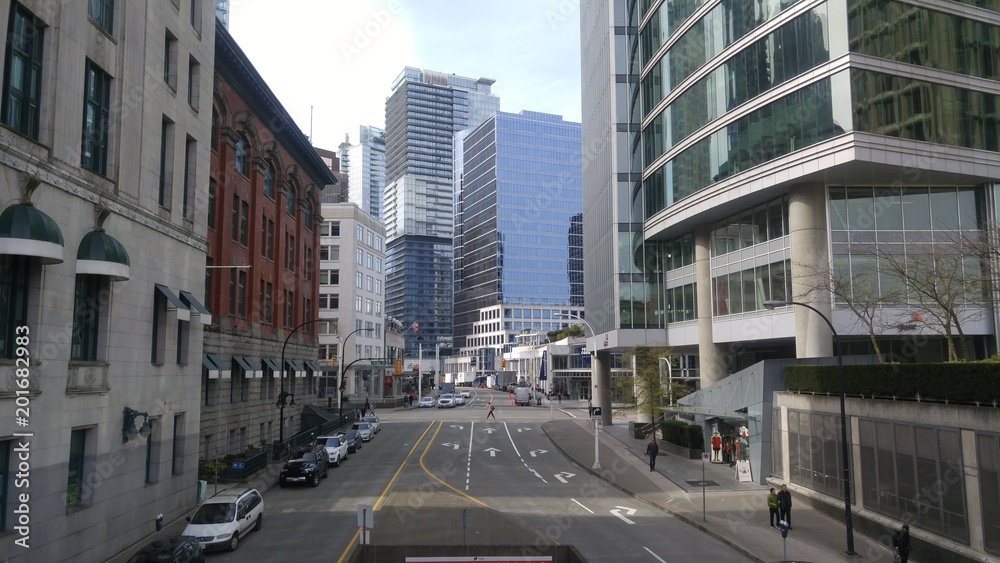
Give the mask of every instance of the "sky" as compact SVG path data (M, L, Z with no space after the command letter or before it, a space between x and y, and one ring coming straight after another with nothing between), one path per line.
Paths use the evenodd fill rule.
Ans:
M281 103L316 147L335 150L349 132L352 143L357 141L359 125L384 126L384 105L394 79L408 66L474 78L486 77L496 80L492 92L500 97L500 111L515 112L526 110L554 113L577 123L581 119L579 33L579 0L281 0L230 0L230 32Z

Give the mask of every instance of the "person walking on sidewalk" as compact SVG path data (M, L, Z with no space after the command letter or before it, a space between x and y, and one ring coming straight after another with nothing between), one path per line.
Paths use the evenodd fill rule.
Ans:
M892 544L895 551L898 555L898 561L901 563L907 563L909 554L911 549L910 540L909 528L908 524L903 524L900 530L895 533L892 538Z
M487 406L487 409L488 413L486 418L488 419L492 417L495 421L496 419L494 413L494 407L490 401Z
M659 450L658 446L656 442L655 435L653 435L646 449L646 454L649 458L649 462L650 472L655 471L655 467L656 457L658 454Z
M777 495L778 507L780 514L780 520L785 522L789 530L792 529L790 516L790 512L792 504L790 493L787 489L787 485L781 485L781 490Z
M780 521L778 502L778 498L774 488L772 487L767 498L767 504L769 511L769 522L771 528L775 528L776 520Z

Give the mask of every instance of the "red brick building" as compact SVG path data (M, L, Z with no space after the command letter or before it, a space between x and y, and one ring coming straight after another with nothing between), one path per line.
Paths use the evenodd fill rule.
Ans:
M320 199L323 189L337 180L227 31L217 23L214 88L212 104L211 175L209 190L206 303L212 314L212 324L205 328L200 459L213 459L289 438L299 431L299 413L303 405L317 402L317 323L319 275L317 250L319 241ZM282 355L286 366L282 379Z

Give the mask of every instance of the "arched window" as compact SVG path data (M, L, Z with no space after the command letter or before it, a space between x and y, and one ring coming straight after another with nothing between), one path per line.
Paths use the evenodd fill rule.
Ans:
M286 213L290 216L295 217L295 193L293 188L289 186L285 190L285 207Z
M218 153L219 127L219 114L216 108L213 105L212 111L211 134L211 150Z
M235 170L245 176L249 175L249 143L244 135L240 135L235 144Z
M263 173L263 194L274 200L275 196L275 175L274 166L269 162L268 162Z
M305 226L307 230L312 231L313 213L314 212L313 205L311 201L307 200L305 204L304 218L305 222Z

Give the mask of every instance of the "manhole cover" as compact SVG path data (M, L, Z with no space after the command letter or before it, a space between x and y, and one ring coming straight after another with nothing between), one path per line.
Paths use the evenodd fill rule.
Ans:
M705 486L719 486L717 482L709 480L701 481L696 480L694 481L686 481L686 483L692 486L698 487Z

